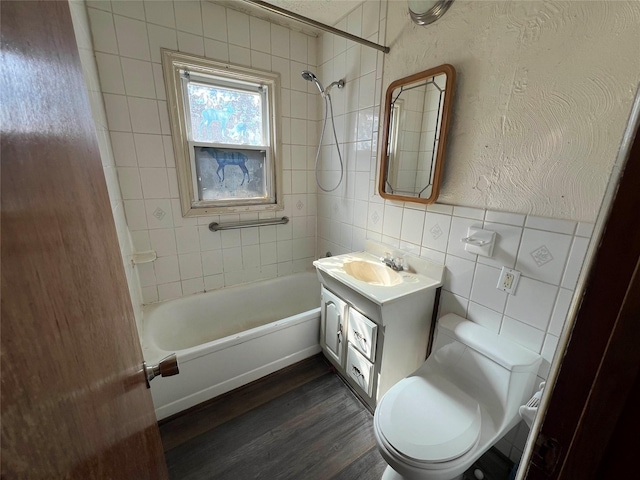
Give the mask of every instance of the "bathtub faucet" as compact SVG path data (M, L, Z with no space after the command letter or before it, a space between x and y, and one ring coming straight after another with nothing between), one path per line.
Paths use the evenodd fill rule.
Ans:
M395 271L404 271L404 260L399 257L393 258L389 252L386 252L384 257L380 258L381 262L383 263Z

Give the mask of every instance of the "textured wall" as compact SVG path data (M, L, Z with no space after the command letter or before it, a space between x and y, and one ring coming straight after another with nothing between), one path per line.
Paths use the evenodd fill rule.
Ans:
M445 63L453 64L459 74L444 177L439 202L480 207L552 217L591 221L595 219L640 78L640 1L555 2L502 1L498 2L468 2L457 0L442 19L427 28L412 25L406 14L406 3L397 1L388 3L387 43L392 52L385 57L383 89L394 79Z

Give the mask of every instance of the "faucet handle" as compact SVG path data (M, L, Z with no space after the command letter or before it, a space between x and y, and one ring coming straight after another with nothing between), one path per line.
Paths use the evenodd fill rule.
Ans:
M402 271L404 268L404 259L401 257L396 257L394 261L398 271Z

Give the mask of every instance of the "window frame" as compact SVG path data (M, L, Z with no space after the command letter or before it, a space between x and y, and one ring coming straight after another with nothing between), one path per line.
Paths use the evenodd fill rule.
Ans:
M182 215L186 217L234 213L275 211L284 209L282 183L280 93L280 75L276 73L216 61L195 55L162 49L162 62L171 132L175 158ZM181 73L184 69L199 77L218 77L224 80L219 85L224 88L233 88L233 83L261 84L267 87L265 97L267 104L263 111L263 116L266 121L263 127L263 138L267 140L268 145L259 147L248 145L228 145L228 149L266 150L265 166L266 184L272 188L267 200L242 199L238 200L199 200L198 196L194 157L194 147L212 145L192 140L189 135L189 125L191 120L187 118L185 82ZM202 83L199 79L193 82Z

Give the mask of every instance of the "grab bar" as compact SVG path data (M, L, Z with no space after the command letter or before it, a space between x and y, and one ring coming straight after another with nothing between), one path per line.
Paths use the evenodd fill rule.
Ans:
M218 222L213 222L209 224L209 230L213 232L223 230L243 228L270 225L286 224L290 221L288 217L285 216L281 218L275 218L256 220L243 221L225 224L220 225Z

